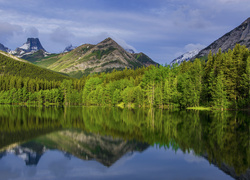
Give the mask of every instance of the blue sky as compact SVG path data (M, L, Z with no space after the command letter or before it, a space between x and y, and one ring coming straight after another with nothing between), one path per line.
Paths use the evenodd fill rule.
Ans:
M170 63L175 58L183 53L196 48L203 48L212 43L212 42L239 25L250 16L250 0L145 0L43 0L0 0L0 42L11 49L21 46L25 42L28 37L39 37L42 44L48 52L57 53L63 51L66 46L70 44L77 46L87 43L96 44L108 37L112 38L125 48L131 48L138 52L143 52L160 64Z

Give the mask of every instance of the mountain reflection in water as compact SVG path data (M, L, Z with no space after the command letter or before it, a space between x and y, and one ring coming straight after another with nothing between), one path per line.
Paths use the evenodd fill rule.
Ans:
M142 152L151 147L168 150L171 149L177 154L181 151L185 153L192 152L195 156L202 157L222 170L233 178L242 179L250 179L250 174L249 170L250 164L250 132L249 114L242 112L232 112L180 111L144 110L143 109L131 110L126 109L93 107L89 108L83 107L44 107L40 108L13 106L0 106L0 162L9 154L13 154L23 159L28 166L39 165L45 153L60 150L66 158L76 158L89 161L94 160L107 167L111 167L117 162L126 156L130 156L135 152Z
M14 154L22 159L26 162L26 165L37 165L41 157L46 151L51 150L59 150L63 152L69 159L72 155L84 160L95 160L108 167L110 166L118 160L125 154L131 154L135 151L142 151L146 149L149 145L145 143L142 143L134 141L125 141L121 139L115 139L109 136L101 136L96 134L86 133L79 130L63 130L39 137L33 140L6 150L0 154L0 158L4 156L8 153Z

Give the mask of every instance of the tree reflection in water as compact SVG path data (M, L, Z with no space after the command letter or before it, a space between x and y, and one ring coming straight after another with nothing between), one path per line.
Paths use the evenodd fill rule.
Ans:
M227 111L223 112L195 111L167 111L156 109L138 109L134 110L114 108L92 107L40 107L0 106L0 148L3 156L6 150L17 144L21 144L32 140L34 146L40 143L47 147L60 149L83 159L94 158L106 165L110 166L126 152L131 152L135 150L142 151L150 145L155 145L166 148L180 149L184 152L188 152L192 151L197 155L204 157L219 167L225 164L234 168L237 174L245 173L250 166L250 130L249 115L245 112L233 112ZM111 151L116 148L116 152ZM92 142L88 144L88 140ZM25 147L25 145L20 146Z

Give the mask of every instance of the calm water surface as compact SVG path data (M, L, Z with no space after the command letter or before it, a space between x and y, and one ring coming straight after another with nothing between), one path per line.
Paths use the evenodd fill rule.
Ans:
M250 121L248 112L219 112L179 111L145 110L141 109L133 110L112 108L60 107L44 107L40 108L13 106L0 106L0 179L81 179L221 179L250 179Z

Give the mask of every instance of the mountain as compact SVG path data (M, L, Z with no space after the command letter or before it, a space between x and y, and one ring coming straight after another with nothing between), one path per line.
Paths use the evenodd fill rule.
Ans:
M214 159L210 160L207 154L202 154L204 155L200 155L216 167L223 171L223 172L227 174L233 178L237 180L249 180L250 178L250 168L246 168L248 169L243 173L240 173L236 172L234 167L228 165L223 162L218 162Z
M44 153L45 153L46 149L45 147L37 143L27 143L20 146L17 146L7 151L8 153L12 153L24 160L27 166L36 165L37 165L40 159Z
M63 53L69 52L78 47L70 45L68 46L64 49Z
M97 44L98 45L85 44L76 48L70 52L56 55L52 55L47 57L46 58L36 62L37 65L45 67L54 71L65 73L69 74L70 76L79 78L83 76L83 75L87 75L91 73L108 72L112 71L114 69L118 69L118 70L126 68L133 68L145 66L149 66L150 62L157 64L151 60L145 62L136 59L133 54L129 53L125 50L111 38L108 38L103 41Z
M184 61L188 61L197 55L200 51L199 49L195 49L195 50L190 51L183 54L172 61L171 60L170 66L171 66L176 63L180 64Z
M103 136L98 134L88 133L77 130L72 129L70 130L64 130L47 135L40 137L36 141L50 149L57 149L66 152L79 158L85 160L95 160L108 167L112 165L122 157L126 155L130 155L135 151L141 152L148 148L149 145L145 143L134 141L124 140L120 138L115 138L111 136Z
M11 55L12 54L18 57L22 57L21 58L28 55L32 54L40 50L42 50L42 52L43 50L45 57L47 53L48 54L41 44L39 39L37 38L28 38L26 43L25 43L20 47L18 47L15 51L11 51Z
M218 52L219 48L221 48L222 52L225 52L229 50L230 49L232 50L236 44L239 44L244 45L248 48L250 48L250 18L249 18L246 20L240 25L231 31L227 33L217 40L215 41L207 47L200 51L197 56L194 57L197 58L203 57L208 55L210 51L214 54Z
M134 53L132 54L134 57L136 59L140 62L145 66L146 66L155 65L153 66L159 65L159 64L155 62L150 58L146 55L144 53L140 52L141 53Z
M84 160L95 160L108 167L112 166L112 165L122 157L126 156L130 156L136 151L141 152L148 148L149 144L133 141L127 141L120 138L114 138L111 136L103 136L95 134L82 132L83 131L76 130L70 129L72 130L64 130L48 134L49 135L42 136L20 145L7 147L4 151L0 152L0 159L10 153L14 154L19 157L25 161L27 166L32 165L38 165L40 159L46 151L56 149L62 151L64 155L69 157L72 155Z
M10 52L10 49L6 47L2 44L0 42L0 50L6 52Z
M24 77L37 78L49 80L57 80L70 79L69 77L53 71L43 68L37 66L28 62L28 61L23 60L16 57L12 58L12 55L2 52L0 52L0 75L12 75Z
M32 63L36 63L35 62L43 59L51 55L51 54L41 49L39 50L34 52L28 53L22 55L21 58L26 60Z

